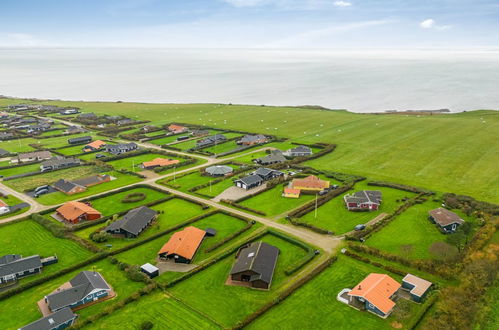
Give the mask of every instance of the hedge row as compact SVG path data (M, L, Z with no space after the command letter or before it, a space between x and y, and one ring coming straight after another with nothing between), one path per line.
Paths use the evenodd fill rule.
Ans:
M416 328L433 305L434 305L438 298L439 294L439 292L435 291L433 291L430 297L427 297L425 302L423 303L423 307L419 309L418 310L411 318L407 324L405 326L406 328L411 330Z
M365 263L370 264L379 268L381 268L393 273L402 276L406 276L407 272L391 266L385 265L354 253L347 250L344 253L345 255L357 260L361 261Z
M220 202L221 202L234 207L240 209L254 213L259 215L266 216L266 213L261 211L250 208L237 203L237 202L231 200L225 199L220 200Z
M329 230L318 227L313 225L309 223L299 221L292 217L287 216L289 217L285 218L292 224L296 226L299 226L307 228L315 232L322 234L330 235L334 235L334 232Z
M435 192L425 189L411 186L402 184L394 183L383 181L372 181L367 183L367 185L374 186L386 187L414 193L418 194L433 195L435 194Z
M198 205L204 210L205 210L211 207L210 206L194 199L192 199L188 197L181 195L175 195L172 197L184 200Z
M56 237L60 238L64 238L67 230L65 226L63 226L59 225L48 219L36 213L31 215L31 219L38 223L50 232Z
M252 322L265 313L282 302L298 289L314 278L331 265L337 260L336 256L331 257L333 258L328 259L322 263L316 268L311 272L294 283L280 294L277 298L271 301L263 306L255 312L250 315L245 319L237 324L233 329L241 329L247 326Z
M209 184L213 185L223 181L225 179L223 178L218 178L216 179L211 181L207 183L202 184L188 189L188 192L195 192L209 186L211 185Z
M239 236L250 229L253 225L253 223L249 222L246 226L232 234L226 237L222 240L206 248L205 251L207 253L211 252L216 249Z

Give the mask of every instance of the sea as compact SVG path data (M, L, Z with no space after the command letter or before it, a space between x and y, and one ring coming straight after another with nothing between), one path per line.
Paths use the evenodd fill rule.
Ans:
M454 112L479 109L499 109L499 53L498 49L461 51L451 50L306 50L242 49L149 49L87 48L83 49L29 48L16 49L2 48L0 52L0 95L46 99L97 101L123 101L165 103L221 103L267 105L317 105L332 109L345 109L355 112L377 112L391 110L425 110L448 109Z

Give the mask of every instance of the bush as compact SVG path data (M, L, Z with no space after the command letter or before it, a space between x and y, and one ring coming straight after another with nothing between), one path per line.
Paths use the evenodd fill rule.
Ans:
M102 243L108 241L108 240L110 236L106 231L97 231L90 234L89 237L91 240L97 243Z
M141 327L140 325L141 330L149 330L153 328L154 324L152 322L148 321L144 321L141 325Z
M121 202L124 203L133 203L141 201L145 199L146 198L146 194L145 193L141 193L135 192L137 193L133 193L129 194L122 199Z

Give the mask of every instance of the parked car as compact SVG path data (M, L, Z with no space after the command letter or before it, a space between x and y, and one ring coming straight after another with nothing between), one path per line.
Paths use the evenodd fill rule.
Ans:
M44 185L40 186L34 189L34 192L37 193L39 191L43 190L47 190L49 189L49 185Z
M34 197L37 198L41 195L46 194L50 191L47 189L43 189L41 190L40 190L36 192L35 191Z
M363 224L359 224L355 226L355 230L358 231L365 229L367 227Z
M98 152L95 156L96 159L103 158L107 157L106 156L106 155L99 153Z

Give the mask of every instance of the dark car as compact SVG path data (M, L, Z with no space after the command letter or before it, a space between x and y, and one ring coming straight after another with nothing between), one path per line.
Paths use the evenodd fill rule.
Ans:
M360 224L355 226L355 230L358 231L365 229L367 227L363 224Z
M96 160L97 159L101 158L105 158L106 156L106 155L99 153L95 155Z
M34 192L37 193L40 191L44 190L48 190L49 188L49 186L47 185L43 185L41 186L40 186L34 189Z

